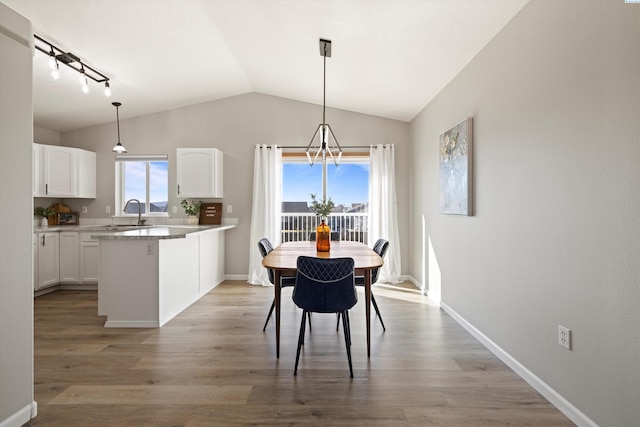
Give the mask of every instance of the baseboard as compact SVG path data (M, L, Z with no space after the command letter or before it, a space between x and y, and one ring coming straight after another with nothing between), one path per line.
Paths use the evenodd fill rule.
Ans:
M248 274L243 274L245 275L225 275L225 280L231 280L244 281L248 281Z
M599 427L599 426L562 396L523 365L476 328L468 322L459 314L444 302L440 301L441 308L496 356L500 359L559 410L571 420L579 426Z
M0 427L19 427L23 425L33 418L37 415L37 402L33 401L16 412L9 417L4 420L0 421Z
M159 328L160 326L159 321L111 321L107 320L104 325L105 328Z

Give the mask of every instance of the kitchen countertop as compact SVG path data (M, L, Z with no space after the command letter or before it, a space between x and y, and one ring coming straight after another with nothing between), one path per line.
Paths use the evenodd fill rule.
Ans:
M192 226L186 225L156 225L154 226L142 227L120 231L115 231L107 229L103 229L103 231L90 237L100 240L148 240L169 239L184 238L189 234L203 232L212 230L217 231L222 231L235 228L235 225L196 225Z
M103 240L133 240L156 239L167 239L184 238L189 234L212 230L222 231L235 228L236 224L223 224L221 225L152 225L146 226L124 225L120 225L115 228L107 225L66 225L60 226L38 227L34 229L34 233L51 232L92 232L92 238Z

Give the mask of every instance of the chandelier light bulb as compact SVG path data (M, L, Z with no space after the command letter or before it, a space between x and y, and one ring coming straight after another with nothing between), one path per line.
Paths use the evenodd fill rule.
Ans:
M104 93L106 97L111 97L112 93L111 91L109 81L105 82L105 86Z

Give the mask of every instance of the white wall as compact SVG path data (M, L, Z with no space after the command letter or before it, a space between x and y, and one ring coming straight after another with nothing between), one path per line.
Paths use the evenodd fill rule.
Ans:
M640 419L640 215L640 5L614 1L535 1L531 1L411 124L412 194L411 275L425 280L435 293L440 286L443 303L569 402L583 425L592 421L602 426L637 426ZM438 214L438 136L469 115L474 118L475 217L464 218ZM567 351L556 344L559 323L573 330L573 351ZM434 249L428 257L429 241Z
M178 206L179 217L184 215L175 192L175 147L216 147L224 152L224 205L233 205L233 214L228 215L223 207L223 217L230 216L238 219L239 227L226 232L226 275L248 275L248 247L257 243L249 241L253 175L254 144L277 144L283 146L306 146L322 118L322 106L255 93L251 93L150 115L120 121L121 141L130 153L165 153L169 155L169 206ZM409 170L405 166L409 161L409 127L408 123L334 109L327 109L327 118L342 146L396 143L397 180L400 226L401 249L404 259L402 271L408 272L408 191ZM82 204L88 206L86 217L95 218L111 216L105 213L105 205L114 206L114 157L111 149L118 140L114 112L114 122L62 134L62 145L83 148L97 152L97 197L94 201L65 199L65 204L79 211ZM128 105L124 103L120 108L121 118Z
M0 426L20 426L30 419L33 399L33 298L32 217L33 207L31 194L33 122L32 107L32 31L30 22L0 3L0 200L0 337Z

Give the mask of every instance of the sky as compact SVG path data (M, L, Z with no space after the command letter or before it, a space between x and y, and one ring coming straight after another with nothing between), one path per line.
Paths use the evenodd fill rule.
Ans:
M332 163L328 163L328 186L327 195L337 204L348 206L354 203L368 203L369 163L347 163L343 161L337 166ZM282 201L305 201L310 204L310 194L315 194L320 201L322 197L322 166L319 162L312 166L306 163L283 163L283 186ZM146 176L145 162L126 162L126 179L125 200L134 198L144 201ZM151 163L150 178L150 202L165 202L168 198L167 178L168 170L168 162L155 161Z
M125 181L126 185L125 192L125 200L133 198L144 201L146 197L146 169L145 162L139 162L125 162ZM168 161L152 161L150 169L150 202L166 202L168 199Z
M368 203L369 163L347 163L343 160L337 167L332 163L328 164L328 185L327 194L337 205L341 204L348 206L354 203ZM307 163L283 163L283 189L282 202L302 201L311 202L310 193L316 194L319 201L322 197L322 166L319 162L311 166Z

